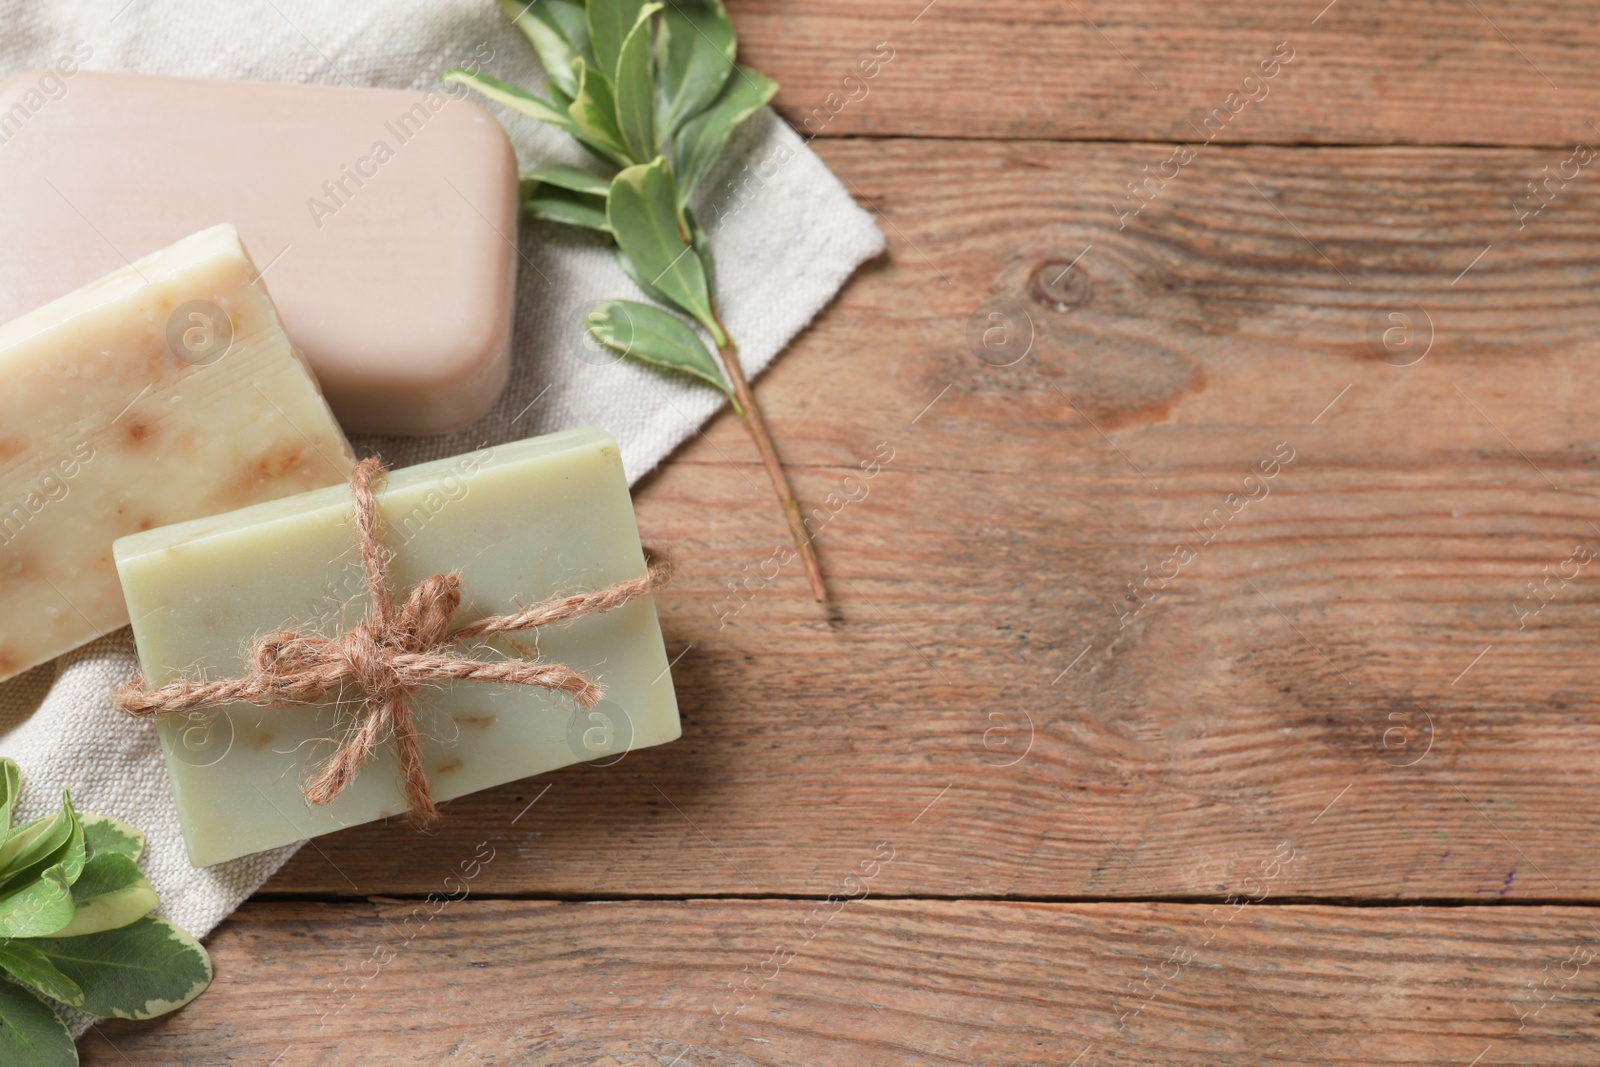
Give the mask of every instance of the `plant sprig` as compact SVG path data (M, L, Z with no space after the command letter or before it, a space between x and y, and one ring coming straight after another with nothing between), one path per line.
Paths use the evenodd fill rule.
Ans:
M765 421L716 306L712 249L688 202L723 151L734 129L773 97L778 85L755 71L736 64L736 36L721 0L534 0L496 0L532 44L548 74L543 97L478 73L455 69L444 76L518 112L568 133L594 157L604 174L562 164L543 166L521 173L523 208L536 217L605 233L614 243L622 269L656 305L622 299L602 301L590 311L585 326L596 340L624 356L663 371L687 376L726 393L750 432L775 489L816 600L825 600L826 592L811 537ZM721 365L692 326L672 312L680 313L702 328L715 345Z
M110 817L76 811L64 790L60 811L13 830L10 822L21 785L20 768L10 759L0 759L0 1063L47 1067L71 1067L79 1062L74 1040L50 1001L99 1016L142 1020L173 1011L197 997L214 976L208 953L190 934L173 924L149 914L160 901L137 865L146 841L137 829Z

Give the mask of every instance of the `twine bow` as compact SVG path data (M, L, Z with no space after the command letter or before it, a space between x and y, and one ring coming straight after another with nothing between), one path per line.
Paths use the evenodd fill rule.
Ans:
M475 660L449 649L458 642L539 627L609 610L663 587L671 578L666 559L652 556L646 574L593 592L553 598L519 613L492 617L452 630L449 623L461 602L461 580L457 574L436 574L417 584L398 608L389 584L388 566L393 554L378 539L373 481L385 471L378 459L366 459L350 475L360 550L372 608L368 619L333 637L284 629L256 639L249 653L250 668L243 677L212 682L179 681L152 690L139 678L126 683L115 695L115 707L131 716L150 717L237 702L279 709L316 700L347 683L355 683L365 696L333 757L303 785L306 798L317 805L333 802L386 737L393 739L412 820L424 827L439 817L422 763L420 738L414 720L414 699L422 687L451 680L534 686L571 695L585 709L594 707L605 690L564 664L512 658L494 661Z

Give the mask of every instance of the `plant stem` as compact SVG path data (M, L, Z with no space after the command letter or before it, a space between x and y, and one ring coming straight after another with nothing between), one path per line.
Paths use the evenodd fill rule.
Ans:
M740 362L736 346L718 318L717 324L726 342L718 344L718 352L743 414L745 424L760 454L780 503L801 559L805 567L814 599L819 603L825 601L827 594L820 566L809 532L804 523L798 501L779 458L774 443Z

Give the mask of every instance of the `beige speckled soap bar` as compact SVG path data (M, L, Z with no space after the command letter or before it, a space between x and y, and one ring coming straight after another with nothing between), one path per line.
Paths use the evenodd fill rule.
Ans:
M234 224L261 268L292 340L309 362L342 425L351 432L437 433L459 428L491 408L507 381L517 249L517 164L510 142L500 125L453 84L428 92L103 73L75 70L70 76L32 70L0 84L0 322L32 309L208 225Z
M389 573L397 599L433 573L458 572L465 586L454 626L529 607L551 594L600 588L644 574L645 564L617 445L604 431L586 427L392 472L378 494L379 535L396 554ZM354 534L350 489L342 485L122 539L115 549L146 680L155 687L182 678L225 679L241 675L251 640L279 629L311 630L329 637L365 619L370 605ZM606 687L606 697L587 712L566 696L533 687L461 682L421 691L414 709L434 799L444 800L581 761L620 758L629 750L671 741L681 733L669 666L652 598L644 596L609 612L458 649L473 659L534 655L575 668ZM166 715L157 721L189 857L199 867L406 811L390 745L384 745L332 804L312 806L301 793L307 764L326 759L352 720L356 694L350 700L267 710L243 704Z
M223 225L191 236L0 328L0 680L47 660L129 621L112 559L112 544L119 536L343 481L353 463L350 451L312 376L289 342L234 228Z

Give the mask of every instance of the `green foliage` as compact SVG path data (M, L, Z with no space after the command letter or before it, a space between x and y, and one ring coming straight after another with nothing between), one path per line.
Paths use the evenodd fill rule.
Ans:
M818 602L826 595L819 563L775 447L717 311L711 247L687 204L725 150L733 130L772 99L778 85L753 70L736 64L737 40L722 0L536 0L496 0L532 44L548 74L543 98L478 74L454 70L444 77L569 134L604 166L603 172L579 179L570 167L545 166L522 174L523 208L534 217L595 230L614 242L621 269L659 309L634 301L606 301L594 306L585 324L599 342L648 367L702 381L729 396L760 451ZM710 336L722 361L720 367L698 332L672 312L687 316Z
M98 1015L142 1019L172 1011L200 995L213 974L208 954L194 938L171 923L148 915L159 904L156 893L137 867L145 842L138 830L111 817L77 812L64 790L59 812L15 829L9 825L22 780L16 763L0 758L0 1063L63 1067L78 1063L74 1042L50 1002Z
M8 981L0 980L0 1063L29 1065L33 1067L76 1067L78 1060L75 1044L70 1033L61 1018L37 996L25 988Z
M587 324L591 333L605 345L625 356L664 370L696 378L724 392L738 409L738 400L723 379L720 371L691 327L681 319L652 305L626 300L600 302L589 314Z
M635 160L651 158L656 147L654 88L651 69L652 17L664 7L658 3L652 3L640 8L636 22L622 42L614 78L617 125L630 158Z
M605 178L580 168L562 164L550 164L522 172L520 176L524 182L543 183L574 192L591 194L604 198L609 192L609 181Z
M716 99L734 68L736 45L734 34L721 2L674 2L663 13L659 30L655 74L658 106L658 123L664 134L674 133L686 119L700 113Z
M595 63L605 74L614 76L618 68L624 40L631 31L646 5L644 0L588 0L585 4L587 25Z
M729 79L722 91L710 107L685 123L679 131L673 142L673 162L682 187L680 195L686 201L725 148L732 131L755 111L767 104L778 89L777 84L749 68L737 67L737 76Z
M196 997L211 981L212 969L208 954L194 938L167 920L146 916L122 927L93 934L67 938L46 938L34 940L40 954L83 990L82 1009L96 1015L128 1019L146 1019L175 1010Z
M604 199L550 185L527 191L523 201L523 209L537 218L610 233Z
M568 109L574 134L583 144L602 158L618 166L627 166L631 158L623 142L612 84L604 73L588 66L579 58L572 65L577 78L577 91Z
M646 279L678 309L690 315L710 332L719 345L726 342L713 314L703 264L698 256L690 254L692 247L679 214L674 178L665 157L657 157L653 162L623 169L612 181L607 202L607 219L621 252Z
M565 103L558 107L549 101L486 75L458 69L447 72L441 80L461 84L474 89L488 98L530 117L573 134L574 128ZM578 90L574 84L573 95ZM574 60L574 67L580 61Z
M498 0L500 6L530 41L551 79L569 98L576 95L577 89L571 66L574 59L585 58L592 64L594 55L587 48L578 51L571 43L575 38L587 41L587 32L583 4L574 0L543 0L537 3L526 3L521 0Z
M74 937L126 926L152 911L159 902L154 890L132 859L117 853L96 854L86 865L83 874L70 890L75 912L68 925L52 932L59 937Z
M649 298L701 325L719 349L730 345L716 313L711 249L686 203L725 148L733 129L770 100L778 85L751 69L736 66L737 41L722 0L544 0L528 6L520 0L497 0L534 47L548 75L543 98L480 74L454 70L444 77L571 135L606 167L602 174L554 164L522 174L523 208L535 217L602 232L615 242L622 267ZM667 312L652 309L645 335L619 345L617 310L638 302L611 301L595 306L587 328L601 342L646 365L694 377L733 397L733 391L699 333ZM677 328L664 326L662 316L675 321Z

